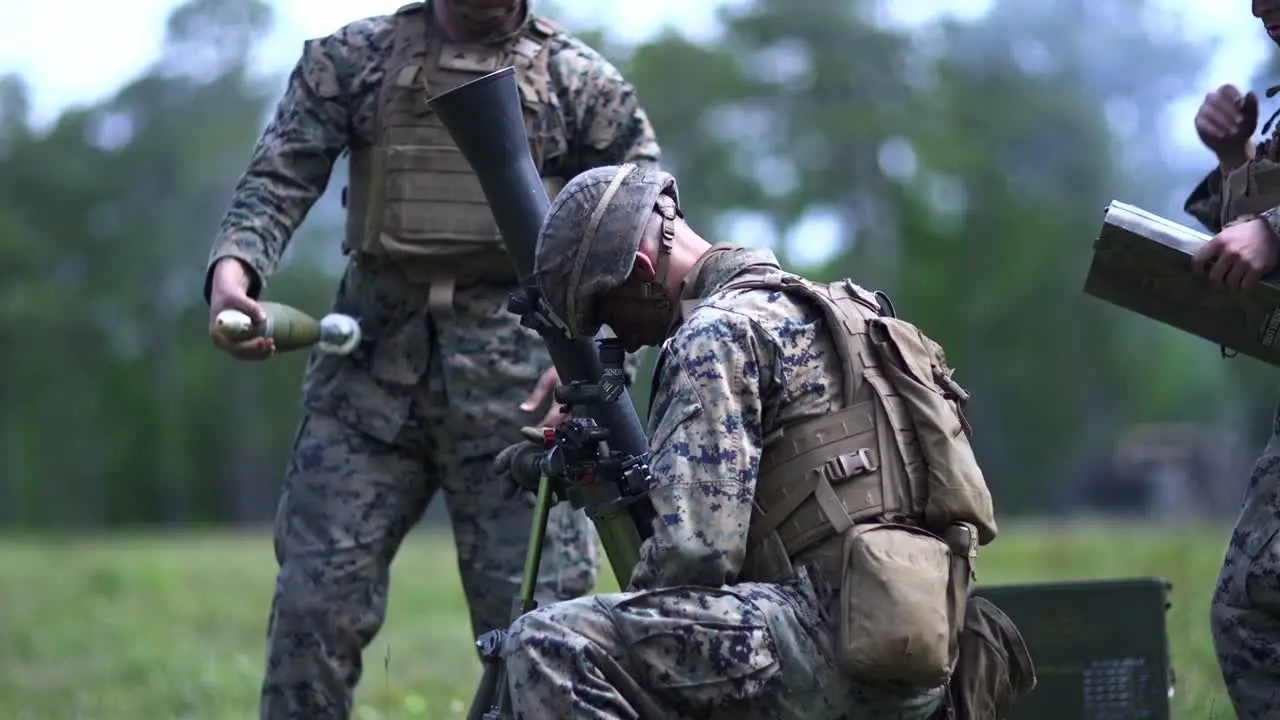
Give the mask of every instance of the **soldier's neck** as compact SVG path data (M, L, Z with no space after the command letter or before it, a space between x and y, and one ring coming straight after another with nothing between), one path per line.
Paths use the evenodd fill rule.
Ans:
M477 33L450 13L446 3L440 2L431 2L432 10L437 23L449 39L454 42L471 43L483 42L492 38L498 38L505 37L516 31L522 21L523 13L514 13L509 17L498 27Z
M668 271L665 283L668 297L675 301L683 299L687 279L692 271L706 253L711 249L712 245L695 233L689 231L687 236L682 236L673 246L668 263Z

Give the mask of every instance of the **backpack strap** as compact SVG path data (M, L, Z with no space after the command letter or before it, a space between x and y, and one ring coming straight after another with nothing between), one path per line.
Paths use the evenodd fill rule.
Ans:
M853 336L866 332L866 315L855 308L854 303L878 316L884 312L875 298L848 281L819 285L811 283L797 276L781 272L773 272L763 277L744 278L732 281L719 289L760 289L784 292L803 299L819 308L824 315L841 364L843 381L842 399L845 408L853 404L861 383L861 372L864 368L861 357L855 354Z

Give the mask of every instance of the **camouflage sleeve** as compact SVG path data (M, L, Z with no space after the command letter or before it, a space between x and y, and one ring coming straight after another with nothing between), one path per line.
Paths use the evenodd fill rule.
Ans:
M660 159L660 149L652 126L638 99L635 88L625 80L620 71L595 50L575 38L565 36L562 42L552 49L551 72L556 84L558 98L567 122L570 144L570 155L568 173L571 177L594 167L632 162L642 165L658 166Z
M328 37L307 41L301 58L291 73L286 90L254 148L248 166L237 183L211 249L206 272L205 297L208 302L213 266L222 258L238 258L251 272L250 296L257 297L276 268L297 227L326 188L336 159L347 148L350 126L344 84L353 25Z
M630 580L630 590L650 589L686 584L717 587L734 581L743 561L762 446L763 389L775 382L776 345L750 319L737 313L708 308L692 316L668 345L653 398L651 450L653 480L649 495L656 512L653 535L640 549L640 560Z
M1262 212L1259 216L1268 226L1275 241L1280 242L1280 206L1278 206Z
M1191 192L1184 204L1184 211L1197 220L1210 232L1217 233L1222 230L1222 190L1223 178L1220 170L1215 169L1204 177Z

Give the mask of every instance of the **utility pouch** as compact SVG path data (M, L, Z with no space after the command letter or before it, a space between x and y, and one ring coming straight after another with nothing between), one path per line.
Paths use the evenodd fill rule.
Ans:
M948 681L958 652L958 639L971 575L971 552L976 553L977 531L969 524L957 524L954 528L970 538L970 549L955 548L941 537L915 526L889 523L863 523L846 530L843 549L843 574L839 594L839 613L836 658L841 669L851 677L904 682L917 687L935 687Z

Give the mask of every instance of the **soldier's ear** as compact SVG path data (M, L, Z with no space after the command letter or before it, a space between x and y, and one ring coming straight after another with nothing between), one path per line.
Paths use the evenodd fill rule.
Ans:
M656 279L656 267L653 259L648 256L643 250L638 250L635 254L631 276L632 279L640 282L648 282Z

